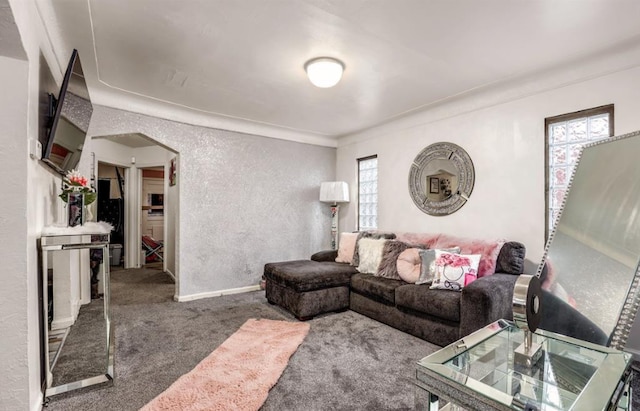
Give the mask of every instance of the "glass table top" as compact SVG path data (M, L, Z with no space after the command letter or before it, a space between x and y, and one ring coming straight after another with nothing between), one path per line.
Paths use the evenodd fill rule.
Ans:
M477 393L501 404L518 409L558 410L581 409L575 407L580 397L581 403L600 392L599 398L608 389L611 394L619 389L618 384L631 361L631 356L620 351L541 331L533 335L533 342L541 345L542 357L531 367L524 367L514 362L514 351L524 342L524 332L508 321L498 321L473 334L460 340L425 358L418 363L418 380L423 368L450 380L453 386L464 386L464 391Z

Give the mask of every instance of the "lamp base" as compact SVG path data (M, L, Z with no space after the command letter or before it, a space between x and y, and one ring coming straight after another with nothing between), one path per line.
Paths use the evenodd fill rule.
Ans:
M339 205L333 204L331 207L331 249L336 250L338 246L338 223Z

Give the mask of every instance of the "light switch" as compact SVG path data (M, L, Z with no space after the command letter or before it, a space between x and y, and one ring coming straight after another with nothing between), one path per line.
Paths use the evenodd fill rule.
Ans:
M40 160L42 157L42 145L39 140L33 139L29 139L29 154L32 159L36 159Z

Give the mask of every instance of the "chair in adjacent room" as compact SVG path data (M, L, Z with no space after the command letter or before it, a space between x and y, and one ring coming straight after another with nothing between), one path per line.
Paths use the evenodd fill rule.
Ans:
M159 261L164 261L163 256L163 243L155 239L148 235L142 235L142 247L145 252L145 263L151 263Z

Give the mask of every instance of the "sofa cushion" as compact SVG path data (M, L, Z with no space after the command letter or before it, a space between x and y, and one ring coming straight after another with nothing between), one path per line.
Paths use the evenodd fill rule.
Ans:
M359 232L357 237L354 252L353 259L350 264L357 267L359 264L359 252L358 245L359 241L363 238L382 239L395 239L396 235L394 233L390 233L371 231L365 232Z
M334 262L337 256L337 250L324 250L314 253L310 258L311 260L321 262Z
M387 240L383 239L362 238L358 243L359 257L359 264L356 269L361 273L376 274L382 258L384 246Z
M421 260L419 278L412 283L421 284L431 284L435 278L436 272L435 262L436 258L436 249L432 249L428 250L421 250L419 254ZM459 254L461 249L458 246L453 248L445 249L442 250L450 253Z
M433 248L445 248L460 247L460 254L480 254L481 258L478 270L478 278L490 275L496 272L496 262L504 241L505 240L492 240L474 239L451 236L445 234L441 234Z
M377 273L374 274L381 277L396 279L402 279L399 274L397 264L399 256L407 249L411 247L410 245L404 242L396 240L387 240L384 245L382 257Z
M498 256L496 264L496 272L499 272L518 275L524 273L524 264L526 249L522 243L510 241L512 242L506 242L502 247Z
M395 302L397 306L401 307L440 318L456 322L460 322L460 305L461 293L442 290L431 289L426 285L405 284L400 286L395 289Z
M415 248L409 248L400 253L397 259L396 265L399 276L403 281L410 283L415 283L419 277L422 265L420 255L421 249Z
M335 262L346 263L350 263L353 259L358 233L352 233L344 232L340 234L340 238L337 257L335 258Z
M363 295L392 304L395 304L395 289L405 283L401 280L390 279L382 277L378 277L368 274L359 273L352 276L351 279L351 290Z
M351 276L358 271L355 268L347 264L331 262L320 262L308 260L297 260L295 261L290 261L265 264L264 273L268 281L273 281L278 284L292 289L299 292L311 291L326 288L349 285Z
M456 291L461 291L464 287L477 279L477 271L481 255L466 255L450 253L436 249L435 256L436 275L430 288L435 289L442 289Z

